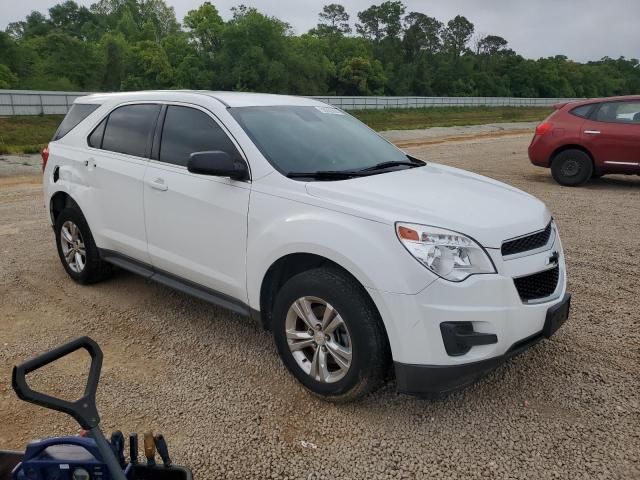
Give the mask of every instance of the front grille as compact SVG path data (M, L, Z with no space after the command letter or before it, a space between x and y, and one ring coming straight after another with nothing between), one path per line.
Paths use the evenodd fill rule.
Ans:
M502 244L501 251L503 256L511 255L537 249L545 246L549 240L552 232L552 225L550 222L544 230L530 235L507 241Z
M514 279L514 283L522 301L529 301L547 297L553 294L557 286L559 278L559 268L557 265L555 268L527 276Z

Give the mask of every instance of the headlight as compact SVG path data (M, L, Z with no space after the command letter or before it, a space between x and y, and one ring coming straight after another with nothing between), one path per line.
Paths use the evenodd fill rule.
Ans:
M464 280L472 274L487 273L496 273L495 268L489 256L481 246L470 238L460 233L435 227L415 224L396 223L396 232L400 241L413 257L435 274L450 281L459 282Z

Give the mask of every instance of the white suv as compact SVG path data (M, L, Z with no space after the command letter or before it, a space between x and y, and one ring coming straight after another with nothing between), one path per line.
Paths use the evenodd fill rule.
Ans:
M94 95L78 98L43 154L45 198L55 232L59 256L69 276L81 284L103 279L113 264L260 321L272 333L285 366L309 391L331 400L350 400L366 394L382 383L393 366L399 391L419 395L441 394L464 386L509 357L553 334L568 316L570 296L566 291L565 261L557 228L546 206L528 194L491 179L409 157L345 112L311 99L276 95L197 91L150 91Z

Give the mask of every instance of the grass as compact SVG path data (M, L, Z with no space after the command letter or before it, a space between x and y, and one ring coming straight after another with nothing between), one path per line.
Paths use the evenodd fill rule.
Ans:
M552 112L552 108L540 107L435 107L431 108L409 109L367 110L353 111L349 112L377 131L396 130L423 129L433 127L441 127L475 125L493 123L541 121Z
M59 115L50 115L48 116L21 116L0 118L0 154L39 153L44 147L49 142L63 117Z
M433 107L435 108L386 110L365 110L349 112L377 131L392 130L422 129L432 127L458 126L505 122L538 121L544 119L552 110L548 108L532 107ZM62 119L58 114L48 116L23 116L0 118L0 154L39 153L50 140Z

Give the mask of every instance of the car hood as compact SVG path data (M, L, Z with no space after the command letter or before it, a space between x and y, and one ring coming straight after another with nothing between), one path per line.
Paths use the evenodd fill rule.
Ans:
M492 179L451 167L430 163L426 166L340 181L322 182L309 182L306 187L308 194L332 203L335 208L373 220L392 223L398 221L418 223L450 229L470 236L487 248L499 248L504 240L542 229L550 222L550 212L542 202L527 193Z

